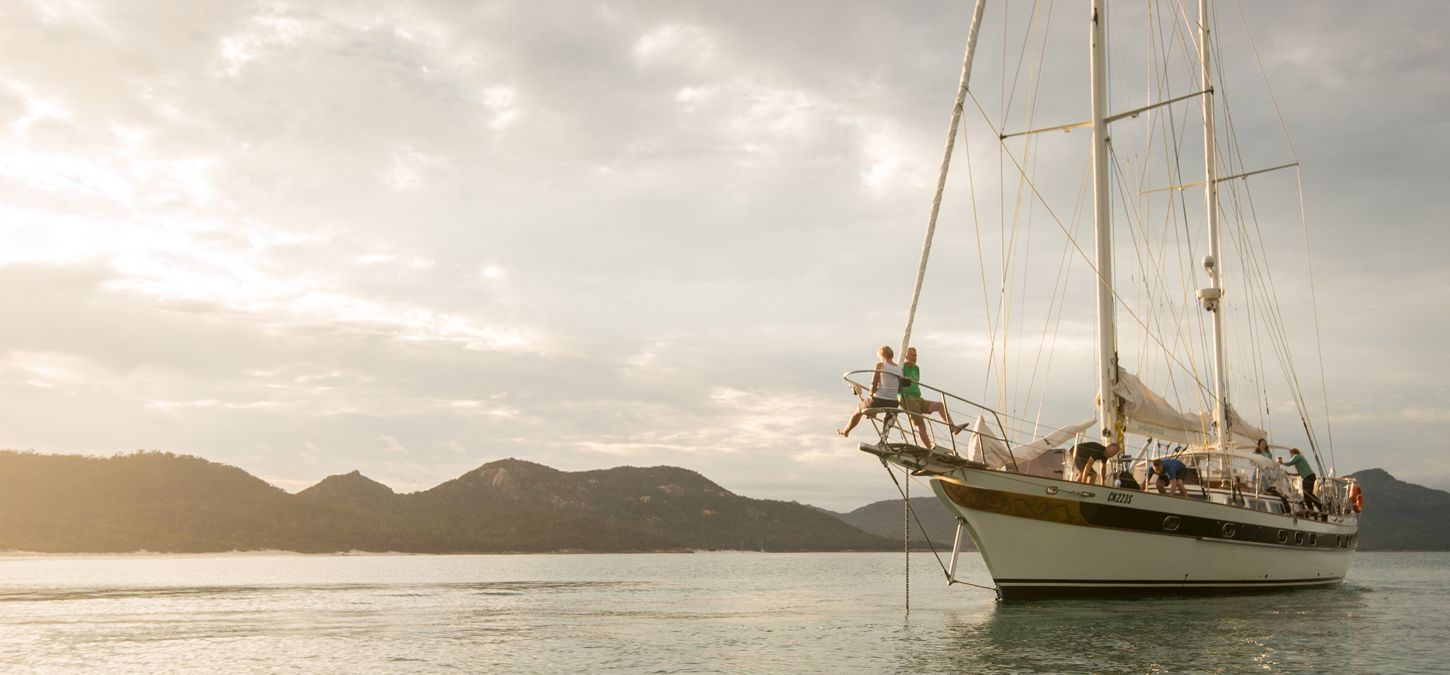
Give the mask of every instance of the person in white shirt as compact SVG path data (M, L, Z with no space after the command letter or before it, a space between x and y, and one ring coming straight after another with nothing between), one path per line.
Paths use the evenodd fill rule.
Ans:
M902 377L900 365L894 361L894 352L890 346L882 345L877 352L880 360L876 365L871 384L870 396L863 401L852 415L845 427L837 430L838 435L847 436L867 413L868 409L877 408L897 408L899 404L897 400Z

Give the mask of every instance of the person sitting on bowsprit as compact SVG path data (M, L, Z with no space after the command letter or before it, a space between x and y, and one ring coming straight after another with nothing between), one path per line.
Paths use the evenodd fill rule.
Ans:
M894 352L890 346L884 345L877 350L878 360L870 387L870 396L862 401L850 417L846 426L837 430L838 435L848 436L865 415L874 417L873 409L883 409L898 408L897 396L903 376L901 366L894 361Z

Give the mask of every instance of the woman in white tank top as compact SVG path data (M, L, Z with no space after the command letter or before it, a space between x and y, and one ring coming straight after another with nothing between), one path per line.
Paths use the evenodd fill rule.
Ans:
M871 396L862 402L850 418L846 427L837 430L838 434L846 437L867 413L868 408L898 408L897 397L902 379L901 366L894 361L894 352L890 346L883 345L877 351L880 360L876 366L871 385Z

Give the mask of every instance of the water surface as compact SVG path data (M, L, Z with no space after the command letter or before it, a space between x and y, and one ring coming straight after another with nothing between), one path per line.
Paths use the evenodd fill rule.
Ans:
M0 662L12 668L156 671L291 670L314 672L402 671L673 672L1443 672L1450 650L1450 554L1359 553L1346 583L1337 588L1227 597L997 602L991 592L966 586L948 586L930 553L912 555L910 614L905 611L904 557L901 553L822 554L699 553L693 554L467 556L312 556L288 555L0 557ZM990 585L978 555L964 554L959 577Z

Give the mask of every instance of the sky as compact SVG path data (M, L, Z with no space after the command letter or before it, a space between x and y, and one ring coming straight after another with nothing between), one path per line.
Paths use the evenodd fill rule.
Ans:
M898 494L877 462L834 434L855 403L840 374L873 365L875 346L900 342L970 20L970 4L842 2L234 2L140 3L0 0L0 448L103 455L147 449L189 454L240 467L290 492L354 469L403 493L428 488L490 461L514 456L569 471L666 464L695 470L737 494L847 510ZM1266 124L1241 123L1252 165L1301 161L1316 287L1310 299L1304 264L1289 263L1281 284L1313 412L1328 410L1338 473L1380 466L1403 480L1450 490L1446 299L1450 299L1444 158L1450 154L1449 4L1402 2L1392 12L1354 1L1302 1L1220 10L1224 26L1248 24L1275 98L1259 100ZM990 392L981 254L970 198L960 183L948 193L913 342L923 349L924 380L973 397ZM1055 381L1087 374L1032 412L1062 425L1092 414L1090 310L1066 312ZM1054 71L1086 72L1081 6L1052 4ZM1083 83L1043 89L1040 124L1075 122L1088 113ZM988 100L1000 93L1004 40L989 37L1001 4L989 8L982 67L972 85ZM974 172L998 167L1001 155L981 117L968 110L967 147ZM1075 186L1084 165L1068 141L1042 148L1040 166ZM1274 407L1272 428L1291 445L1298 420ZM1303 242L1297 210L1269 238ZM1143 106L1119 72L1114 104ZM1039 209L1033 242L1054 232ZM1285 145L1273 104L1293 139ZM1323 343L1323 387L1314 349Z

